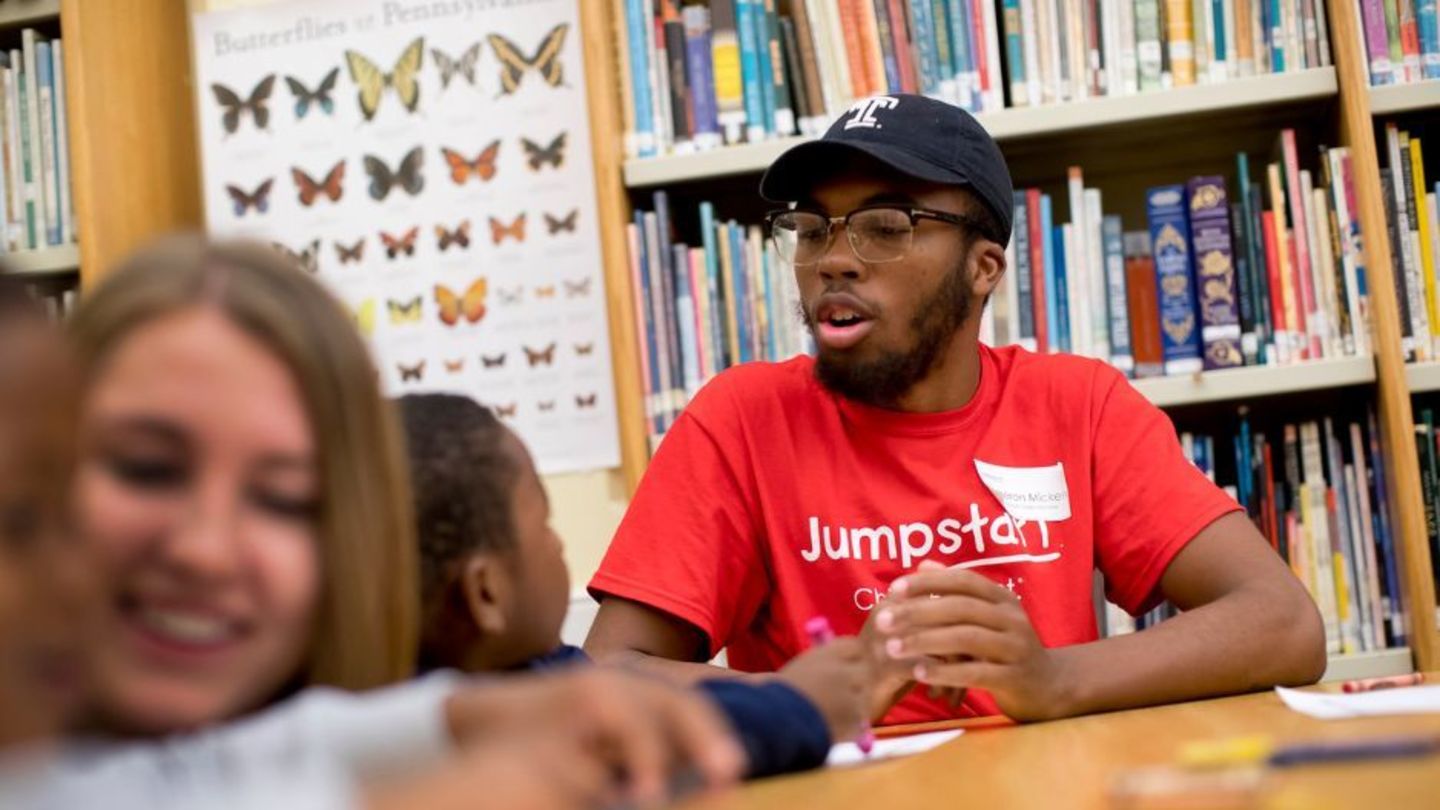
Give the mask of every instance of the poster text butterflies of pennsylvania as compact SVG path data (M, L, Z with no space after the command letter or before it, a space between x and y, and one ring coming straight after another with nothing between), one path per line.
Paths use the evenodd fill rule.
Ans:
M362 33L380 28L455 18L466 20L478 13L498 9L517 8L551 3L558 0L416 0L412 2L397 2L384 2L379 13L368 12L360 16L335 18L303 17L284 29L264 31L217 31L214 36L215 55L247 54L262 49L314 42L358 32Z

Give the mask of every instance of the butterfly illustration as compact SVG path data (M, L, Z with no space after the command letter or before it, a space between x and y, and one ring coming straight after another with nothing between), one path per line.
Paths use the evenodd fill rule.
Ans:
M533 368L542 365L548 366L553 364L554 357L557 344L552 342L542 349L533 349L527 346L522 346L527 358L530 367Z
M544 298L555 298L556 286L552 284L550 285L538 286L533 289L533 294L537 299Z
M452 80L457 76L463 76L469 84L474 85L475 81L475 68L481 53L482 43L477 42L461 53L459 57L453 57L438 49L432 48L431 54L435 64L440 73L442 90L447 88Z
M499 246L507 236L518 242L525 242L525 228L526 214L522 213L515 218L508 226L494 217L489 217L489 222L492 238L492 244Z
M393 299L387 299L387 308L389 316L389 320L392 325L401 325L409 323L418 323L421 319L423 309L421 297L417 295L406 301L397 301Z
M568 214L562 217L555 217L548 213L544 213L544 219L546 223L549 235L554 235L563 231L571 233L575 232L577 223L579 210L576 208L571 210Z
M416 226L411 228L402 235L397 237L383 231L379 232L380 239L385 248L387 258L392 260L402 253L408 257L414 255L420 227Z
M505 304L517 304L521 302L523 295L523 285L517 285L509 290L503 289L497 289L500 303Z
M334 103L332 96L339 76L339 68L337 67L329 71L313 91L308 89L300 80L293 76L286 76L285 80L295 100L295 115L297 120L305 119L312 106L316 106L327 115L333 115Z
M515 93L528 70L535 70L548 85L555 87L563 84L563 65L559 57L568 28L568 24L559 24L545 35L533 56L526 57L515 43L497 33L488 35L487 40L501 62L501 96Z
M324 177L323 181L316 181L313 177L297 167L291 167L292 178L297 188L299 202L306 207L310 207L322 196L333 202L338 202L342 196L346 161L340 160Z
M426 363L422 360L412 366L407 366L397 362L396 366L401 378L401 382L418 381L422 382Z
M527 156L527 161L532 171L538 172L547 162L555 169L561 168L564 157L564 150L569 132L562 132L554 138L548 146L543 147L527 138L521 138L521 142Z
M267 76L255 85L248 98L243 99L234 91L222 84L212 82L211 90L218 103L224 108L222 115L222 126L227 134L234 134L239 127L243 112L249 111L256 129L268 130L269 113L268 102L272 93L275 81L275 74Z
M542 400L537 402L537 407L540 412L544 413L553 411L556 405L556 400Z
M472 175L482 182L491 180L497 171L496 162L501 141L497 139L486 147L472 160L468 160L460 153L448 148L441 147L442 155L449 166L451 179L456 185L463 185Z
M356 263L362 261L366 242L365 238L361 237L351 246L347 246L339 242L334 242L333 246L336 252L339 263L342 264Z
M257 186L253 192L247 194L243 189L234 185L226 185L225 188L233 203L234 212L237 217L244 216L247 211L251 209L255 210L257 214L267 213L269 208L269 196L275 179L272 177Z
M420 87L417 78L423 64L424 44L423 37L416 39L404 49L391 72L387 74L365 56L353 50L345 50L345 56L351 78L358 87L358 99L362 113L366 121L373 120L387 87L393 89L401 104L412 114L417 108L420 96Z
M453 244L463 249L470 247L470 232L471 220L465 219L453 230L448 229L438 223L435 227L438 249L442 252L446 251Z
M382 160L372 155L366 155L363 159L365 169L370 178L369 195L377 201L384 201L392 189L397 185L412 196L419 194L424 185L424 179L421 173L423 162L423 149L417 145L402 158L397 168L392 172Z
M577 408L582 409L590 409L595 407L597 402L598 396L595 392L584 396L576 394L574 398Z
M506 352L494 356L480 355L483 368L500 368L504 367L507 356Z
M440 310L440 320L447 326L454 326L462 320L472 324L480 321L486 313L485 302L487 283L485 277L480 277L471 283L462 294L457 294L447 286L440 284L434 285L434 295Z
M361 334L367 337L372 335L374 330L376 303L375 299L371 298L364 300L357 306L350 310L351 317Z
M517 403L512 402L507 405L495 405L494 409L497 415L502 418L514 418L517 413Z
M586 278L579 281L564 280L564 285L566 298L586 297L590 296L591 284L591 278Z
M447 359L443 361L447 372L453 374L457 374L463 371L466 360L462 357L453 360Z
M319 239L314 239L307 246L298 251L292 249L286 245L278 242L271 242L274 247L308 273L315 274L320 270L318 265L321 243Z
M588 342L586 343L579 343L573 344L573 348L577 356L588 356L592 355L594 348L594 342Z

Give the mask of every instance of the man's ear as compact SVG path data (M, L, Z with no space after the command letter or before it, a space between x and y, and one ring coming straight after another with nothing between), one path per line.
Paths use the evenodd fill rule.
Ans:
M977 237L970 250L967 258L968 270L967 276L970 280L971 294L983 301L998 287L1007 269L1005 249L997 243L981 237Z
M476 631L483 637L495 637L503 634L509 626L505 606L510 603L509 596L513 584L511 572L496 556L484 553L475 553L465 560L461 573L460 582L465 605Z

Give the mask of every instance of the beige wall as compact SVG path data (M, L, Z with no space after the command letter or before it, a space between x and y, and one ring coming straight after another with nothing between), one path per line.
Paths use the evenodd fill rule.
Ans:
M627 505L623 477L619 469L549 476L543 478L551 502L552 525L564 543L571 576L572 591L581 591L596 569Z

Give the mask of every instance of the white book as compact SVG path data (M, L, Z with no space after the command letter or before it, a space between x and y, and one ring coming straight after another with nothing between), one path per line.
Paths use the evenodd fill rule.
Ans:
M1083 194L1085 209L1085 262L1089 276L1089 297L1091 310L1091 355L1107 362L1111 360L1106 269L1104 258L1103 219L1101 192L1095 188L1085 188Z
M38 83L39 103L42 181L45 191L45 200L46 244L52 246L61 244L62 218L59 196L58 167L58 149L56 137L55 107L56 103L53 84L53 65L48 44L43 41L37 44L36 63L40 74Z
M1103 95L1118 96L1124 94L1119 48L1119 2L1111 0L1098 3L1100 15L1102 67L1099 85Z
M1133 95L1139 92L1139 66L1135 29L1135 10L1133 0L1118 0L1118 39L1120 66L1120 86L1122 95Z
M980 333L981 341L992 347L1002 345L1008 335L1007 309L1008 303L1005 299L1005 287L1003 280L994 290L982 314ZM1010 276L1017 270L1015 240L1011 239L1005 248L1006 268L1005 276Z
M1421 356L1421 360L1435 357L1440 348L1440 338L1434 331L1435 325L1430 323L1428 308L1429 291L1435 282L1433 278L1426 278L1420 237L1418 217L1427 214L1417 209L1413 218L1407 207L1414 202L1410 198L1414 187L1405 188L1403 181L1405 167L1411 159L1410 141L1408 135L1402 132L1398 137L1398 152L1401 162L1396 173L1401 177L1402 206L1405 206L1405 219L1408 229L1408 234L1402 231L1402 240L1407 241L1410 266L1422 304L1418 316L1424 331L1417 332L1416 345L1429 350L1428 357ZM1419 335L1430 335L1431 341L1423 341Z
M820 14L819 7L825 4L817 0L803 0L810 27L817 63L821 66L834 65L836 60L828 35L828 22ZM838 115L843 110L835 81L835 71L821 67L819 73L821 96L826 109L821 117L828 121Z
M1001 65L1001 52L1000 45L1002 34L999 26L995 2L984 2L983 7L983 18L986 34L984 46L989 86L985 91L984 100L984 109L988 111L1004 108L1004 76Z
M41 101L35 45L43 38L33 29L25 29L22 33L22 55L24 65L27 105L26 125L29 132L29 155L31 162L31 176L36 214L35 241L29 247L36 248L44 246L46 242L45 235L51 224L47 215L52 208L53 186L47 186L44 180L44 145L40 113Z
M1222 8L1223 14L1223 19L1220 23L1223 29L1226 52L1225 56L1226 74L1225 78L1233 78L1243 75L1241 63L1238 54L1238 41L1236 32L1235 5L1235 0L1224 0Z
M1093 287L1090 279L1089 252L1086 241L1090 232L1086 222L1086 208L1084 196L1083 174L1081 167L1070 167L1067 174L1067 185L1070 216L1070 223L1073 227L1074 252L1067 251L1065 267L1071 326L1071 351L1075 354L1085 356L1096 356L1092 343L1093 329L1091 324L1093 300Z
M1055 39L1054 16L1054 0L1029 0L1033 9L1036 24L1034 37L1026 37L1027 41L1033 40L1036 52L1037 72L1040 88L1039 94L1031 94L1033 105L1054 103L1057 99L1058 91L1056 78L1057 68L1058 43Z
M824 31L831 41L832 62L822 67L821 73L830 73L834 75L837 92L837 99L840 108L836 114L848 108L853 101L853 88L845 45L844 31L836 4L832 2L821 2L816 4L821 10L824 23Z
M1062 14L1063 0L1040 0L1047 6L1047 17L1050 22L1050 36L1048 40L1052 69L1050 79L1053 83L1051 100L1057 102L1068 101L1071 97L1071 88L1066 78L1069 73L1069 66L1062 62L1061 39L1071 37Z
M1213 12L1210 0L1191 0L1192 16L1192 45L1196 80L1197 84L1209 83L1213 77L1210 71L1210 65L1212 52L1211 35L1213 28Z
M1268 74L1272 72L1272 64L1267 31L1263 25L1265 17L1263 16L1261 3L1268 0L1254 0L1250 3L1251 23L1251 35L1253 52L1256 63L1255 74ZM1357 30L1363 26L1356 26ZM1366 52L1364 48L1360 52Z
M1324 481L1321 469L1318 429L1316 422L1305 422L1300 427L1301 451L1304 482L1302 487L1308 511L1302 512L1313 568L1312 581L1316 600L1325 622L1328 652L1342 653L1341 609L1337 596L1333 551L1329 536Z
M24 171L24 156L22 148L19 94L20 90L18 60L12 60L5 72L6 92L5 147L11 181L5 191L10 201L6 235L7 249L18 250L26 245L26 185ZM13 55L18 56L18 51L11 51Z
M1338 148L1327 151L1326 159L1330 161L1333 191L1332 196L1336 204L1337 221L1341 230L1342 260L1354 342L1354 353L1361 356L1370 354L1370 339L1368 302L1359 295L1359 268L1360 248L1355 237L1356 230L1348 206L1344 185L1343 159L1348 153L1348 149Z
M1359 632L1362 651L1371 651L1377 649L1374 634L1374 628L1370 610L1373 601L1369 589L1370 580L1364 548L1363 534L1359 525L1359 510L1354 466L1346 463L1343 468L1344 491L1347 523L1346 530L1355 571L1353 585L1356 590L1355 603L1359 612Z
M1367 464L1366 447L1360 425L1354 422L1350 426L1351 453L1354 465L1360 514L1360 523L1367 569L1368 588L1371 598L1370 617L1377 648L1383 648L1386 636L1384 626L1390 611L1389 601L1380 586L1380 573L1373 527L1372 506L1369 495L1369 472Z
M54 63L54 78L56 106L56 123L58 162L58 194L62 225L61 244L73 244L76 240L76 233L71 181L67 108L67 100L62 41L58 39L51 43L52 56Z
M1339 546L1341 558L1343 562L1345 619L1342 625L1342 638L1345 642L1347 652L1358 652L1364 649L1362 628L1364 624L1361 595L1362 582L1358 575L1357 561L1350 522L1350 507L1339 445L1335 438L1332 419L1325 416L1323 434L1324 450L1331 479L1328 484L1335 503L1334 523L1330 527L1334 534L1333 540Z
M1342 333L1341 328L1339 293L1336 270L1337 266L1331 235L1329 200L1325 189L1312 189L1311 209L1315 214L1317 237L1316 241L1319 270L1323 283L1317 290L1323 290L1325 315L1330 332L1327 356L1346 356L1355 354L1353 335Z
M1104 607L1104 612L1107 629L1107 637L1111 638L1122 635L1134 633L1136 629L1134 617L1118 606L1106 601Z
M1301 194L1306 210L1304 233L1297 235L1306 238L1309 258L1310 285L1314 301L1314 307L1306 316L1314 319L1313 327L1307 320L1307 331L1318 338L1323 357L1332 357L1337 353L1333 344L1334 326L1331 320L1332 309L1328 304L1325 269L1321 260L1320 246L1323 209L1316 209L1312 176L1308 170L1302 170L1299 177Z
M1036 44L1039 39L1036 0L1020 0L1021 22L1023 32L1022 43L1026 80L1026 106L1034 106L1042 103L1041 89L1043 82L1041 75L1039 49Z

